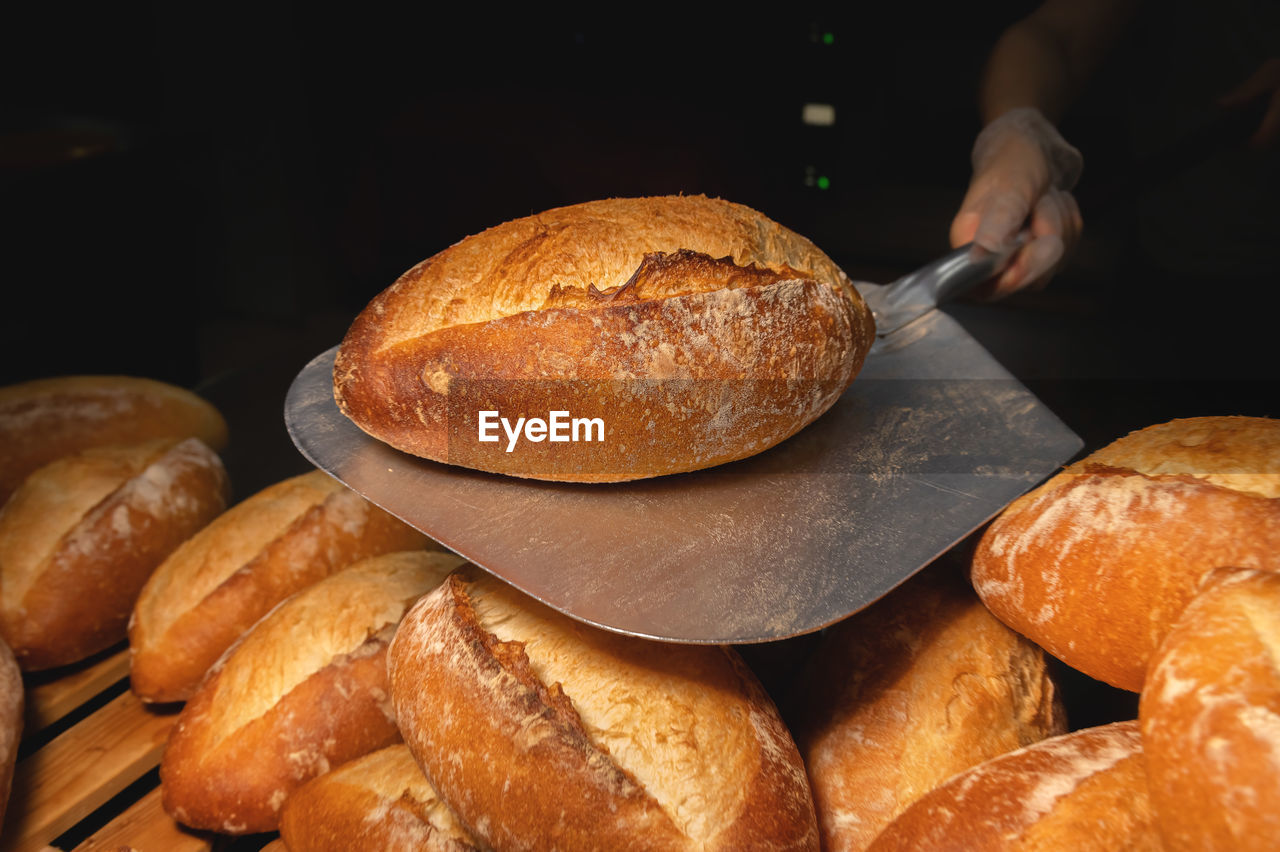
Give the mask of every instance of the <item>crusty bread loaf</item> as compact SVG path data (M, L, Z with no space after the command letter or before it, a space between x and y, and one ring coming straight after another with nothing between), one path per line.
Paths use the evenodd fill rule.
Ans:
M1205 417L1173 421L1132 433L1075 464L1009 506L981 537L973 562L972 580L981 598L998 617L1071 666L1109 684L1136 692L1141 689L1149 659L1207 571L1222 564L1280 571L1280 420L1242 417Z
M227 442L227 427L220 413L206 401L191 392L166 383L148 379L120 376L72 376L30 381L0 388L0 506L28 474L56 459L95 446L134 443L157 438L179 438L196 437L215 450L221 450Z
M1139 704L1151 797L1165 849L1171 852L1242 852L1274 850L1280 842L1280 574L1238 569L1216 569L1165 639L1153 661Z
M1161 846L1152 823L1137 721L1124 721L1065 734L995 758L956 775L915 802L882 832L869 848L873 852L952 850L956 852L1116 852L1159 852Z
M714 198L682 197L601 200L557 209L505 223L462 241L412 268L357 316L336 356L334 394L342 411L367 433L400 449L435 460L518 476L575 481L616 481L704 468L757 453L792 435L823 413L853 380L874 337L871 315L841 269L807 240L748 208ZM553 410L570 419L601 419L603 434L562 441L530 437L512 448L497 418L548 418ZM479 441L479 411L495 411L493 443Z
M406 608L462 561L453 554L419 551L376 556L348 567L288 599L262 619L219 660L181 712L163 756L160 771L163 805L169 814L186 825L234 834L275 830L281 805L290 793L306 781L346 761L399 741L387 689L385 657L388 642Z
M788 716L810 776L825 851L863 850L906 807L950 776L993 757L1066 731L1064 715L1041 650L993 618L966 583L946 566L935 566L865 611L828 630L793 692Z
M0 826L2 826L11 788L14 767L23 729L25 698L22 676L11 650L6 643L0 640Z
M382 852L465 852L477 849L475 842L440 798L404 744L396 744L352 761L306 783L286 800L280 816L280 833L292 852L349 852L353 850L378 850Z
M201 440L193 439L158 439L137 444L92 448L59 459L29 475L0 512L0 625L20 664L26 670L49 668L78 661L123 639L134 602L150 574L176 548L225 509L230 487L220 459Z
M443 799L479 840L497 849L817 849L818 838L812 800L798 752L771 701L733 650L714 646L666 645L602 631L564 617L479 571L456 572L407 614L387 656L392 696L405 742Z
M142 700L158 702L185 700L217 658L250 626L284 598L350 564L368 556L427 547L430 540L322 472L316 471L277 483L239 503L182 546L160 566L140 593L129 628L132 689Z

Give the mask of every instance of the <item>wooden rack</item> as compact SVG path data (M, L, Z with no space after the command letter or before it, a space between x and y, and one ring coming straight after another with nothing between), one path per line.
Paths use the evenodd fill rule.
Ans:
M276 835L234 838L190 830L176 824L161 808L157 768L170 730L177 720L178 706L148 707L128 692L128 648L121 646L82 664L56 673L28 674L24 733L0 840L0 852L87 852L93 850L152 852L249 852L263 849Z

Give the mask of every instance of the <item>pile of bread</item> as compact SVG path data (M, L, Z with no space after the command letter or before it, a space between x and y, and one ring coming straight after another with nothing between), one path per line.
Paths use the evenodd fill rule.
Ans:
M280 482L227 508L228 482L215 450L227 437L217 412L190 394L140 379L67 379L0 390L0 475L8 500L0 512L0 628L14 655L0 670L0 741L11 769L22 695L18 671L66 665L129 637L134 693L179 714L160 767L165 809L185 826L227 834L274 832L289 850L508 849L1274 849L1280 825L1280 421L1226 417L1175 421L1131 434L1072 466L1012 505L983 532L962 565L941 561L867 610L807 640L775 646L786 676L751 669L760 649L660 644L598 630L554 612L448 553L318 471ZM1043 649L1089 676L1142 694L1138 718L1071 732ZM50 424L84 421L101 416L77 445ZM148 435L168 407L198 414Z

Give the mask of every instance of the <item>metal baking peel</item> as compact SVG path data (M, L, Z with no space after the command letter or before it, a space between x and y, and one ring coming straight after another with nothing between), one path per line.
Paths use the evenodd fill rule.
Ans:
M755 457L703 471L619 484L563 484L510 478L436 463L402 453L368 436L338 412L331 390L334 348L319 355L300 372L286 397L285 418L289 433L304 457L368 499L526 593L580 620L626 634L678 642L747 644L815 631L876 601L1054 471L1080 449L1083 442L988 354L955 320L935 308L939 302L992 276L1005 259L965 247L890 285L857 284L876 314L879 336L857 380L831 410L794 437Z

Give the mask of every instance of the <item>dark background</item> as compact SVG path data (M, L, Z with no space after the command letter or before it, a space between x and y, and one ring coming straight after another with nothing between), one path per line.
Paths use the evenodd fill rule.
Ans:
M0 218L4 287L0 384L65 373L130 373L195 387L229 409L234 438L266 441L281 468L296 465L278 413L289 380L309 357L338 342L355 312L407 267L467 235L507 219L600 196L701 192L745 203L815 240L856 278L887 282L946 251L948 227L969 179L968 153L979 124L974 98L983 61L1000 30L1035 4L847 4L839 15L787 8L726 19L652 7L616 7L584 15L540 9L514 15L484 7L447 13L368 3L339 10L272 0L241 9L153 4L47 5L11 15L3 34L4 87L0 125ZM1227 413L1275 414L1276 366L1266 292L1233 293L1232 279L1172 279L1145 256L1136 235L1135 155L1117 140L1126 108L1115 84L1129 53L1122 48L1064 123L1064 133L1085 152L1086 176L1079 189L1087 235L1069 266L1048 289L995 304L958 304L953 310L993 352L1095 447L1133 428L1178 416ZM837 125L811 128L799 120L804 102L833 103Z

